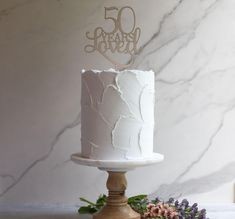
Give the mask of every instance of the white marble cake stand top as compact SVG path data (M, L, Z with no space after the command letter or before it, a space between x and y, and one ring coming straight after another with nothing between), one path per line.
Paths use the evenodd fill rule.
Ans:
M89 166L97 167L102 170L109 171L123 172L126 171L134 169L137 167L145 166L150 165L157 163L158 163L164 160L164 156L161 154L157 153L153 153L152 156L143 159L123 160L96 160L82 157L80 152L75 154L71 155L71 160L78 164Z

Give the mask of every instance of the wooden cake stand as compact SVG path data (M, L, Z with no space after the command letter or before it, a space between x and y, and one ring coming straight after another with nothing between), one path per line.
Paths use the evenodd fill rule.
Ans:
M162 154L154 153L151 157L139 160L127 160L123 161L117 160L96 160L84 158L79 154L75 154L71 155L71 160L78 164L89 166L97 167L101 170L108 171L108 177L106 185L108 189L108 193L107 204L98 212L93 215L93 219L140 219L140 215L136 212L128 205L127 201L127 197L125 196L125 192L127 185L127 181L125 175L126 172L133 169L137 167L149 165L157 163L163 161L164 158Z

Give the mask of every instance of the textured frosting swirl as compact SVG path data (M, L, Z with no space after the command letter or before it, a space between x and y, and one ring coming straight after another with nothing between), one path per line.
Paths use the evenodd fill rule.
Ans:
M153 149L154 114L154 71L148 71L132 70L118 71L112 69L104 71L92 70L82 71L82 86L81 109L81 132L82 156L93 159L100 160L118 160L143 159L151 156Z

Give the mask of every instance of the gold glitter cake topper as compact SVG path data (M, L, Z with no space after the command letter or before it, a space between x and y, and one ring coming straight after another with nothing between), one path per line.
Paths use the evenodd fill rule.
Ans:
M89 32L90 31L86 32L86 37L93 42L84 47L85 52L90 53L97 51L102 55L115 66L115 69L123 69L128 67L132 64L134 60L134 55L138 54L137 44L139 40L141 31L140 27L136 27L136 18L134 10L130 6L126 6L121 8L113 7L105 7L104 19L112 21L114 27L111 32L104 31L103 27L96 27L93 33ZM122 24L123 16L123 12L129 10L133 16L133 22L132 27L129 31L125 31ZM129 60L127 64L123 64L116 61L109 54L111 53L116 53L129 55ZM114 11L118 12L116 17L107 14Z

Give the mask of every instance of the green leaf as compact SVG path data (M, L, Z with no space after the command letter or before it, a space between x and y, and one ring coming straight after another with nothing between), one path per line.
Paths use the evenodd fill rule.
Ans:
M100 209L106 204L107 200L107 196L103 194L104 195L100 195L96 202L96 205L97 209Z
M92 208L89 204L88 206L83 206L79 208L78 213L81 214L92 214L98 211L97 210L97 209L93 207Z
M137 201L140 201L147 198L147 195L143 194L139 195L128 198L128 204L130 204Z
M103 194L104 195L100 195L96 202L96 205L104 205L105 204L107 200L107 196Z

